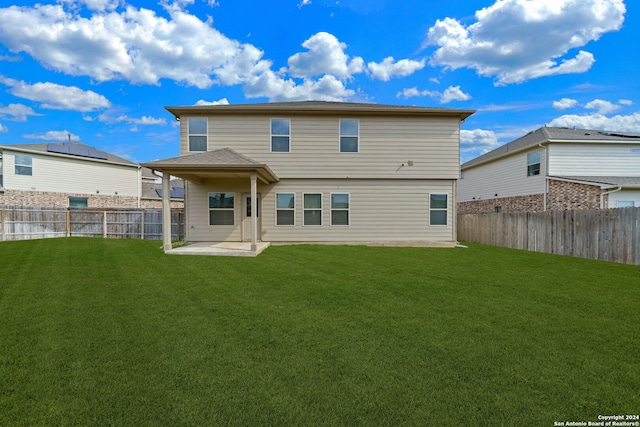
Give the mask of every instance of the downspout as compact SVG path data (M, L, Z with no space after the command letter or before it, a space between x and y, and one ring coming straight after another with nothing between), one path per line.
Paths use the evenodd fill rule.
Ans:
M537 145L542 149L544 153L544 157L545 161L544 160L545 170L545 175L543 195L543 211L547 211L547 201L549 181L548 176L549 176L548 171L548 160L547 151L544 146L540 143ZM542 160L542 155L541 158Z
M142 183L142 168L139 164L137 170L137 180L138 184L137 189L137 207L141 209L141 203Z
M600 194L600 208L602 209L606 208L604 206L604 196L607 195L617 192L621 191L622 190L622 186L619 186L615 189L610 191L604 192Z

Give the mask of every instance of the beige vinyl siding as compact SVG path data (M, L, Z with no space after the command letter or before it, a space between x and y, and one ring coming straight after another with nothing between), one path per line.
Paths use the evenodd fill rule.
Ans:
M633 149L640 150L640 144L633 145L629 144L620 145L616 144L566 144L554 143L549 145L549 174L553 176L638 176L640 172L640 151L634 153Z
M187 237L189 241L240 241L242 238L241 220L242 222L242 193L250 192L250 183L249 179L244 180L224 179L219 179L212 181L206 181L202 184L197 184L190 182L186 182L188 202L186 214ZM218 193L234 193L234 225L219 225L213 226L209 225L209 193L213 192Z
M508 197L544 193L546 171L545 164L545 149L537 148L541 153L541 170L539 175L527 176L527 154L536 151L536 149L525 151L481 165L463 170L464 178L458 181L458 201L462 202L475 200Z
M351 179L345 180L323 179L285 179L274 185L259 185L258 190L262 197L261 206L262 240L272 242L351 242L372 243L399 242L444 243L451 244L455 242L453 201L455 180L365 180ZM189 183L188 188L189 207L187 212L190 241L237 241L241 239L242 208L240 194L249 191L249 181L215 180L200 185ZM235 226L208 226L207 196L209 192L232 192L236 193L236 217ZM295 193L295 226L276 226L276 193ZM304 193L322 193L322 226L304 226L303 197ZM331 193L348 193L350 197L349 226L331 226ZM448 194L448 217L446 226L429 226L429 193Z
M123 166L86 160L18 152L12 152L4 150L4 187L11 190L88 194L113 195L139 197L139 181L137 165ZM32 175L15 175L15 155L27 156L32 158Z
M270 116L209 116L209 150L228 147L259 162L267 164L281 178L341 178L457 179L459 172L459 118L394 118L345 116L315 117L306 116L278 117L291 119L290 153L270 153ZM339 123L340 119L358 119L360 127L359 153L339 153ZM182 118L180 131L181 154L188 154L186 118Z

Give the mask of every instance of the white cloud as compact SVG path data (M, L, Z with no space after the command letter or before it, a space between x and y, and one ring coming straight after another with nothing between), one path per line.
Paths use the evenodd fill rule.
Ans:
M302 8L304 6L309 5L313 2L310 0L302 0L302 2L298 4L298 8Z
M634 104L632 100L624 99L620 99L618 102L619 104L627 106L630 106Z
M288 59L289 73L292 77L309 78L314 76L331 75L341 79L349 79L354 74L363 72L363 66L364 62L361 57L350 58L344 52L347 46L338 40L334 35L324 32L320 32L310 37L301 45L309 51L295 54Z
M39 139L53 141L69 141L67 140L79 141L80 137L65 130L63 131L49 131L43 134L29 134L23 135L24 138L31 139Z
M181 9L178 3L165 6L170 18L160 17L152 10L127 6L123 9L109 10L86 17L65 9L62 5L36 5L32 7L12 7L0 9L0 42L14 52L25 52L48 67L74 76L85 75L99 82L125 79L137 84L159 84L161 79L166 78L201 88L206 88L217 82L224 84L238 84L249 77L270 67L270 63L261 59L263 52L249 44L242 44L225 36L211 26L211 20L203 21ZM102 1L105 6L116 2Z
M380 63L370 62L367 65L368 71L372 78L387 81L394 77L404 77L412 74L417 71L423 69L426 63L426 60L419 61L404 59L396 62L393 57L389 56Z
M0 133L8 132L8 128L0 123Z
M472 99L470 95L465 93L461 91L460 86L451 86L445 90L440 99L440 103L443 104L448 103L454 101L466 101Z
M640 133L640 111L630 115L618 115L610 117L601 114L583 115L564 115L553 120L549 124L549 126L560 127L571 127L612 131Z
M418 90L417 87L407 88L397 94L396 97L401 98L407 98L424 96L428 96L435 99L438 99L441 104L448 103L454 101L466 101L472 99L471 95L464 93L460 88L460 86L450 86L442 93L438 91Z
M498 141L497 137L493 131L478 129L473 130L460 130L460 139L461 161L464 162L494 149L501 145Z
M243 87L244 94L249 98L266 97L271 101L298 101L309 100L342 101L356 93L352 90L346 89L343 82L331 75L326 75L316 81L312 80L304 80L302 84L298 84L291 79L285 79L270 70L254 78Z
M405 88L395 96L401 98L405 98L405 99L409 98L414 97L428 96L434 98L441 96L440 92L436 91L423 90L421 91L416 88L418 87L414 87L410 88Z
M585 104L585 108L589 109L598 110L596 114L605 115L615 111L621 108L621 107L610 102L603 100L597 99Z
M474 150L482 150L486 152L494 149L500 145L494 132L488 130L477 129L473 130L460 130L460 138L461 148L463 151Z
M589 70L595 60L592 54L582 50L570 58L562 58L572 50L582 47L593 41L598 40L602 34L621 29L626 10L623 0L499 0L491 6L475 12L476 22L467 26L452 18L439 19L429 30L425 44L438 46L431 60L432 65L438 65L455 70L464 67L474 69L482 76L495 76L497 85L516 83L544 76L572 73L581 73Z
M25 122L28 116L42 116L42 114L38 114L31 108L22 104L9 104L7 107L0 106L0 118L5 118L12 121Z
M83 112L88 112L97 109L108 108L112 105L107 98L93 91L86 91L74 86L65 86L47 82L41 82L33 84L28 84L23 81L19 81L5 77L0 74L0 82L12 88L9 91L12 95L33 101L40 102L42 108L61 110L69 110Z
M66 4L72 8L78 8L83 4L87 9L102 12L109 10L114 10L121 4L121 0L58 0L59 4L60 3Z
M574 99L568 98L562 98L561 100L553 102L553 108L557 110L565 110L567 109L576 107L578 105L578 101Z
M121 123L123 122L128 124L143 125L166 125L166 119L162 118L155 118L147 116L144 116L140 118L135 118L124 115L115 116L110 112L106 112L99 115L98 118L99 121L109 123Z
M200 99L202 100L197 101L194 105L198 106L199 105L228 105L229 103L228 99L227 98L223 98L217 101L207 101Z

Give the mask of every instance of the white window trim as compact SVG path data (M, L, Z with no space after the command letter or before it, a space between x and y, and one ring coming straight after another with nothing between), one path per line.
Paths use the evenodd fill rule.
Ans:
M208 124L208 118L204 117L187 117L187 151L196 153L200 152L204 152L208 151L209 147ZM204 134L194 133L192 134L190 129L189 122L192 119L204 119L206 124L206 133ZM206 139L206 146L204 151L198 150L191 150L190 137L192 136L204 136Z
M303 226L314 227L321 227L323 224L323 193L319 192L312 192L308 193L303 193L302 200L303 216L302 221L303 219ZM306 208L304 204L306 194L307 195L320 195L320 208ZM317 211L318 209L320 212L320 224L306 224L305 221L305 215L304 215L306 211Z
M449 227L449 210L450 198L451 200L450 194L446 193L434 192L428 194L429 200L429 210L428 227ZM445 195L447 198L447 208L432 208L431 203L431 195ZM433 211L446 211L446 224L431 224L431 217Z
M297 203L296 198L296 192L277 192L275 195L275 215L274 220L275 226L280 227L292 227L296 225L296 207ZM278 194L293 194L294 206L293 208L278 208ZM293 211L293 224L278 224L278 210L287 211Z
M636 207L636 205L635 201L631 200L616 200L616 207L620 207L620 203L631 203L631 206L622 206L625 207Z
M209 227L236 227L236 200L237 196L235 192L229 191L211 191L207 193L207 207L208 219L207 224L208 222ZM213 208L209 207L210 194L233 194L234 206L233 208ZM211 224L211 218L210 214L212 210L221 211L233 211L233 224Z
M542 171L542 154L541 150L537 150L527 153L527 157L526 162L527 165L526 170L527 177L532 177L541 175ZM535 163L529 163L529 155L536 153L536 151L539 155L539 161ZM536 174L529 174L529 167L538 164L539 166L538 173Z
M33 157L28 155L20 154L16 154L14 157L14 171L15 175L26 176L33 176ZM17 173L18 167L29 168L31 173L27 174L21 173ZM29 164L18 163L18 158L20 157L25 159L29 159Z
M359 153L360 149L360 119L340 119L338 129L338 149L339 153L344 154L354 154ZM344 137L357 137L357 149L355 152L347 151L341 151L342 144L341 146L341 140L343 136L341 132L341 121L353 121L357 122L357 129L358 127L357 135L344 135ZM343 194L342 192L338 194Z
M338 227L350 227L352 222L351 219L351 194L348 192L331 192L329 201L330 217L330 225ZM332 199L333 195L341 195L345 193L348 197L349 202L349 206L347 209L337 208L333 208L332 203ZM348 224L333 224L333 214L332 216L333 211L348 211Z
M291 153L292 145L292 126L291 119L289 118L275 117L271 117L269 122L270 126L270 136L269 140L270 150L271 153ZM273 136L280 137L286 136L283 134L273 134L273 120L284 120L288 121L289 125L289 134L287 135L289 139L288 147L288 151L273 151Z

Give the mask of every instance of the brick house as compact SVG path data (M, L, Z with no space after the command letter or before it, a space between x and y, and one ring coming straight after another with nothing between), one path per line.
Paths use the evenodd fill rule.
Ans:
M640 206L640 135L618 132L550 127L543 127L461 165L461 178L458 185L458 213L516 212L575 209L593 209Z
M0 205L9 206L70 207L141 208L141 190L142 182L140 165L81 143L58 143L0 145Z

